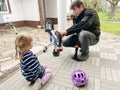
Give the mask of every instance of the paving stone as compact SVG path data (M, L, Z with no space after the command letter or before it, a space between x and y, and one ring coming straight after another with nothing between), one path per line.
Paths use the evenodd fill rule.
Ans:
M99 52L100 50L100 48L98 46L94 47L95 46L90 46L90 51Z
M76 62L75 70L76 70L80 69L81 63L80 61L80 63Z
M120 49L115 49L115 53L120 55Z
M109 53L107 52L111 53L115 53L115 52L114 48L100 48L100 52L104 52Z
M112 80L112 76L111 69L110 68L106 68L106 79L108 80Z
M73 90L79 90L80 88L75 86L74 85Z
M119 64L120 66L120 54L116 54L118 59Z
M68 90L72 90L74 89L68 88L65 89Z
M88 80L87 90L93 90L94 88L94 78L93 77L89 77Z
M26 82L24 78L21 79L20 77L20 80L18 82L16 82L18 84L14 86L15 87L14 89L19 90L19 89L22 90L22 89L25 89L23 88L23 85L24 87L28 87L30 89L30 87L28 87L28 84L25 83L20 83L23 82L23 81ZM16 86L18 86L16 87ZM19 84L19 85L18 85Z
M100 57L100 52L92 51L90 51L89 56L92 57L96 57L96 58Z
M5 52L3 52L0 54L4 57L14 56L13 55L15 52L15 50L13 49Z
M119 79L119 70L107 68L103 68L102 66L101 71L101 78L107 80L118 82L120 82Z
M23 86L19 89L22 90L31 90L31 88L26 86Z
M2 74L4 73L0 72L0 76L4 75Z
M87 89L86 85L85 87L80 87L80 89L78 90L87 90ZM74 89L73 88L73 90L74 90Z
M115 82L107 80L101 80L101 87L102 89L100 90L119 90L120 88L120 83Z
M105 68L103 67L101 67L100 72L101 75L100 75L102 79L106 79Z
M51 90L59 90L60 88L60 86L59 85L55 85L53 89Z
M113 68L114 69L120 69L120 66L118 61L111 60L107 59L101 59L100 66L101 64L101 67Z
M120 82L118 78L117 70L113 69L111 70L113 81Z
M25 27L26 31L24 32L29 33L27 32L31 33L31 34L36 42L35 44L34 53L38 53L38 58L40 62L40 64L44 64L43 63L47 64L47 67L51 69L53 73L53 75L51 79L43 86L41 90L120 90L120 47L120 43L118 42L120 38L113 35L111 38L111 34L105 33L102 32L101 38L99 43L97 45L91 46L90 47L89 59L83 62L78 62L71 59L71 56L74 55L74 48L63 48L63 52L61 52L59 57L54 57L52 54L53 49L53 45L48 47L48 51L47 49L46 53L42 53L42 50L45 44L42 43L47 43L46 42L46 38L49 42L48 38L44 37L45 35L43 34L44 36L39 35L38 36L39 31L35 30L35 35L30 29L26 28ZM31 87L28 86L28 84L25 79L22 75L20 71L20 69L17 69L19 70L12 74L4 80L0 81L0 90L31 90ZM71 75L74 70L78 70L79 69L83 70L87 74L88 80L88 85L83 87L79 87L79 88L75 86L74 85L71 79ZM3 50L3 46L4 45L0 44L0 50ZM5 51L2 55L7 56L6 52ZM0 41L1 42L5 44L7 43L4 41ZM11 67L11 65L7 64L5 65ZM42 41L43 37L45 40L44 42ZM9 37L10 38L11 36L12 35L8 35ZM0 72L0 74L3 73L3 72ZM8 51L10 50L4 49ZM6 36L4 37L8 36L5 34ZM14 38L11 39L14 40ZM5 60L1 61L4 62L4 61ZM5 68L4 70L2 69L4 72Z
M4 58L0 59L0 63L3 62L7 61L12 59L12 57L6 57L8 58Z
M118 79L120 82L120 70L117 70Z
M112 45L114 48L115 49L120 50L120 43L118 42L114 43L112 43Z
M70 77L68 78L62 77L59 75L56 76L52 79L56 80L61 81L68 83L73 84L72 79L71 81L71 76L70 75L66 77Z
M117 61L117 58L116 54L110 53L105 53L101 52L100 55L100 57L104 59L108 59L112 60Z
M66 90L65 87L61 86L63 87L60 87L60 90Z
M99 78L95 78L94 83L94 90L101 90L100 85L101 87L100 80Z
M95 77L99 77L100 71L99 67L85 64L82 63L81 66L81 68L79 68L87 73L87 75Z
M37 54L43 50L43 47L41 46L38 46L34 47L30 50L34 52L33 53Z
M86 60L86 64L88 64L98 66L100 65L100 58L93 57L89 57L87 61Z
M0 61L3 57L2 54L1 56L0 54Z
M113 49L113 46L108 43L104 43L104 46L103 43L101 43L99 47L99 48L103 48L108 49L106 48L111 49L109 48ZM106 41L105 40L105 42L106 42Z
M19 62L18 60L10 60L5 62L4 62L0 64L1 67L0 70L1 71L3 72L11 69L18 66ZM10 65L10 63L11 63L11 64Z
M67 71L73 71L74 70L74 66L73 65L73 69L71 70L70 70L73 64L73 62L69 61L68 61L66 66L64 70Z
M72 88L73 86L73 84L71 84L61 81L56 80L52 80L51 83L54 83L65 87Z

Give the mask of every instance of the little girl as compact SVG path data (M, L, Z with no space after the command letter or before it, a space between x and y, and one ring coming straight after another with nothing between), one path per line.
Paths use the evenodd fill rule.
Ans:
M31 82L31 84L35 83L36 80L41 79L41 83L39 83L39 85L43 85L51 78L52 74L51 70L46 68L46 65L41 65L38 60L38 59L35 54L34 55L32 51L29 50L33 47L33 40L31 36L27 34L19 34L16 38L15 43L16 55L14 56L18 57L19 55L20 61L20 65L22 74L25 78L26 80Z

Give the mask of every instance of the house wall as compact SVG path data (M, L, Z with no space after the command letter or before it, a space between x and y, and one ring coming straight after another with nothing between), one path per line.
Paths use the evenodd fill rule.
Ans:
M39 0L21 0L22 2L22 6L23 10L22 8L24 16L24 20L33 21L39 21L40 19L39 14L38 1Z
M46 12L46 17L51 19L55 22L53 23L57 23L57 0L45 0L45 4Z
M38 1L39 0L9 0L11 8L12 13L11 14L11 19L14 21L29 20L36 21L40 20L39 14Z
M57 0L45 0L46 6L46 17L51 18L52 17L53 18L57 18Z
M9 0L11 10L10 19L13 21L20 21L24 20L24 17L22 5L22 1L20 0Z
M24 20L27 26L36 27L39 25L40 25L40 17L38 4L38 0L22 0L22 4L24 17Z
M40 26L40 18L38 4L38 0L9 0L11 11L11 13L4 16L5 17L4 20L7 21L11 21L18 27L26 26L37 27L39 24ZM9 20L6 20L6 17L9 17Z

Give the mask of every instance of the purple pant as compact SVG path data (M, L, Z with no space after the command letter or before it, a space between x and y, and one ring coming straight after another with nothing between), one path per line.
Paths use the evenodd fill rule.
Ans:
M52 76L52 71L49 69L48 69L46 65L42 64L42 65L45 69L45 70L44 74L41 80L42 85L44 85Z

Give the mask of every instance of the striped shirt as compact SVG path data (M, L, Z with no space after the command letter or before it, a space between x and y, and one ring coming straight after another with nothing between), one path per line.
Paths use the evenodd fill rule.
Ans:
M38 60L38 59L35 54L32 53L32 51L27 51L29 52L24 53L23 59L20 61L20 65L22 74L26 79L26 80L30 81L34 81L38 78L42 78L42 77L44 73L44 69L40 64Z

